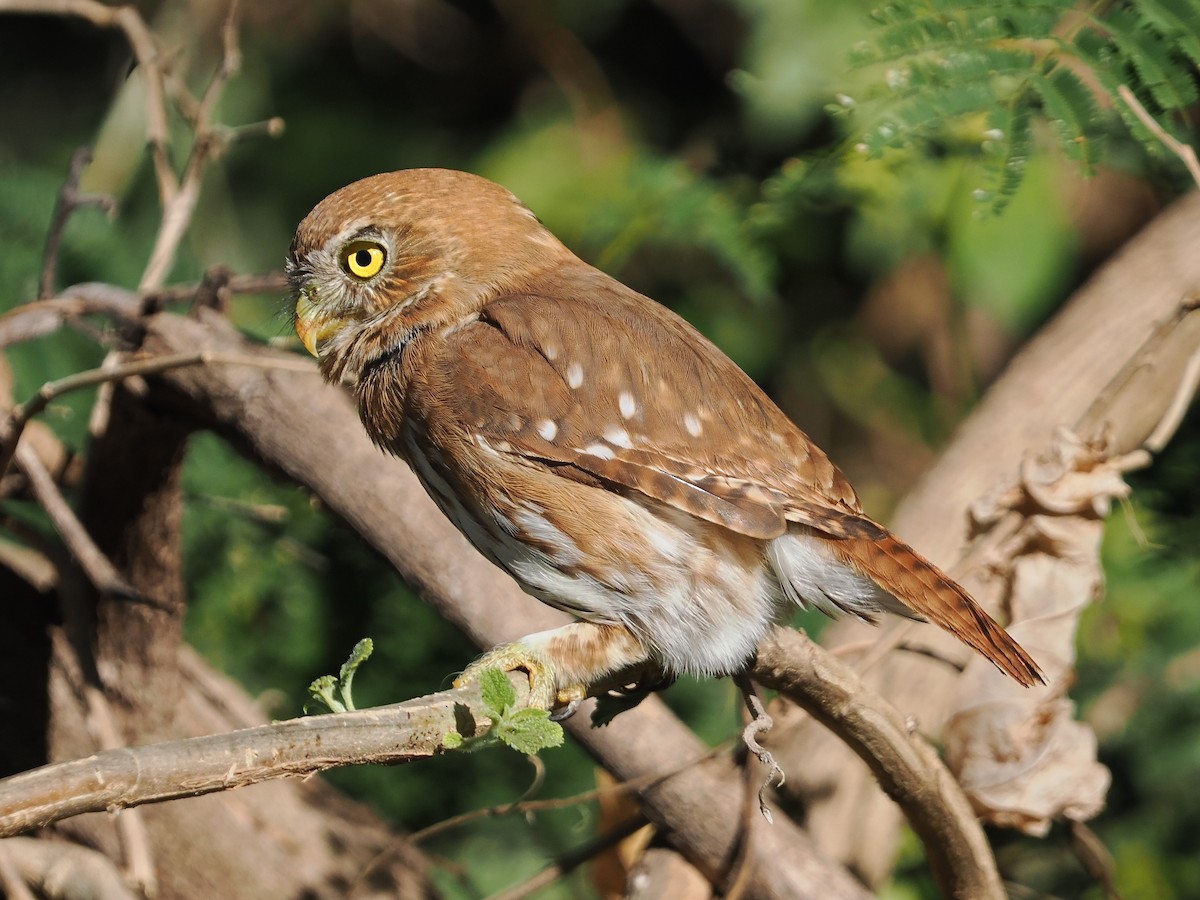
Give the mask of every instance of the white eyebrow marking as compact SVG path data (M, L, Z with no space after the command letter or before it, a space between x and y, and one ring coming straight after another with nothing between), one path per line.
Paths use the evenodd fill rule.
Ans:
M584 379L584 374L581 365L577 362L571 362L567 368L566 372L567 382L570 387L574 389L580 387Z
M584 453L601 459L610 460L615 458L615 453L611 448L602 444L593 444L584 448Z
M617 426L608 426L602 435L605 440L614 445L627 449L632 449L632 444L630 436L626 430Z
M557 434L558 428L557 424L553 420L546 419L539 422L537 429L538 434L546 441L552 441Z
M701 436L702 432L702 427L700 421L694 413L689 412L685 414L683 421L686 429L690 435L697 438Z
M628 391L623 391L619 393L618 402L620 412L623 418L628 419L634 416L637 410L637 404L632 395Z

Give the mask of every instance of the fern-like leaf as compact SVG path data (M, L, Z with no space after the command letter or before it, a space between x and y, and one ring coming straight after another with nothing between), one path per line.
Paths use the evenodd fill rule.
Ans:
M1020 186L1025 161L1035 149L1033 122L1040 117L1050 122L1064 152L1090 172L1100 160L1104 135L1114 126L1113 107L1133 137L1156 152L1158 140L1116 96L1119 88L1128 86L1166 129L1175 131L1173 119L1199 99L1195 69L1200 65L1200 0L1126 0L1103 7L1081 7L1072 0L893 0L869 15L875 27L871 35L852 55L855 65L873 74L875 87L853 104L854 114L864 120L853 144L873 155L928 144L980 156L994 186L993 206L1001 206ZM1100 92L1110 95L1110 103L1096 102Z

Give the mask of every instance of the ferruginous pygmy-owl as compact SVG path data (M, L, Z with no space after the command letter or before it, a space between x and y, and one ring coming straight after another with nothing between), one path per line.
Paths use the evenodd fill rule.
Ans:
M508 190L477 176L449 170L415 169L367 177L328 196L300 223L288 258L297 332L329 381L352 384L366 431L380 447L405 459L441 509L477 548L535 597L581 620L492 651L482 663L529 670L546 705L570 705L599 685L629 681L622 673L722 675L742 671L773 621L795 604L872 620L882 611L930 621L945 628L1025 686L1042 679L1036 663L961 587L863 512L854 489L820 449L722 352L679 316L578 259Z

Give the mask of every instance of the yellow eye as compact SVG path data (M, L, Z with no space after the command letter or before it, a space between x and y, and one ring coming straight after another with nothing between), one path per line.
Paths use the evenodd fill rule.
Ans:
M384 248L376 243L359 241L349 245L343 250L342 261L343 269L352 276L359 279L370 279L380 272L386 260L386 254Z

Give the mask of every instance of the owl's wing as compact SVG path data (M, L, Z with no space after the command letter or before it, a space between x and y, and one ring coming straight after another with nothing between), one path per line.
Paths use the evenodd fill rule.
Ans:
M785 532L788 521L802 522L841 537L879 537L882 529L864 517L852 487L821 451L729 359L680 317L592 269L584 291L578 283L541 285L545 293L503 297L486 305L479 320L448 335L441 346L447 358L441 376L454 381L437 392L491 447L571 479L596 481L639 493L696 516L753 537L770 538Z

